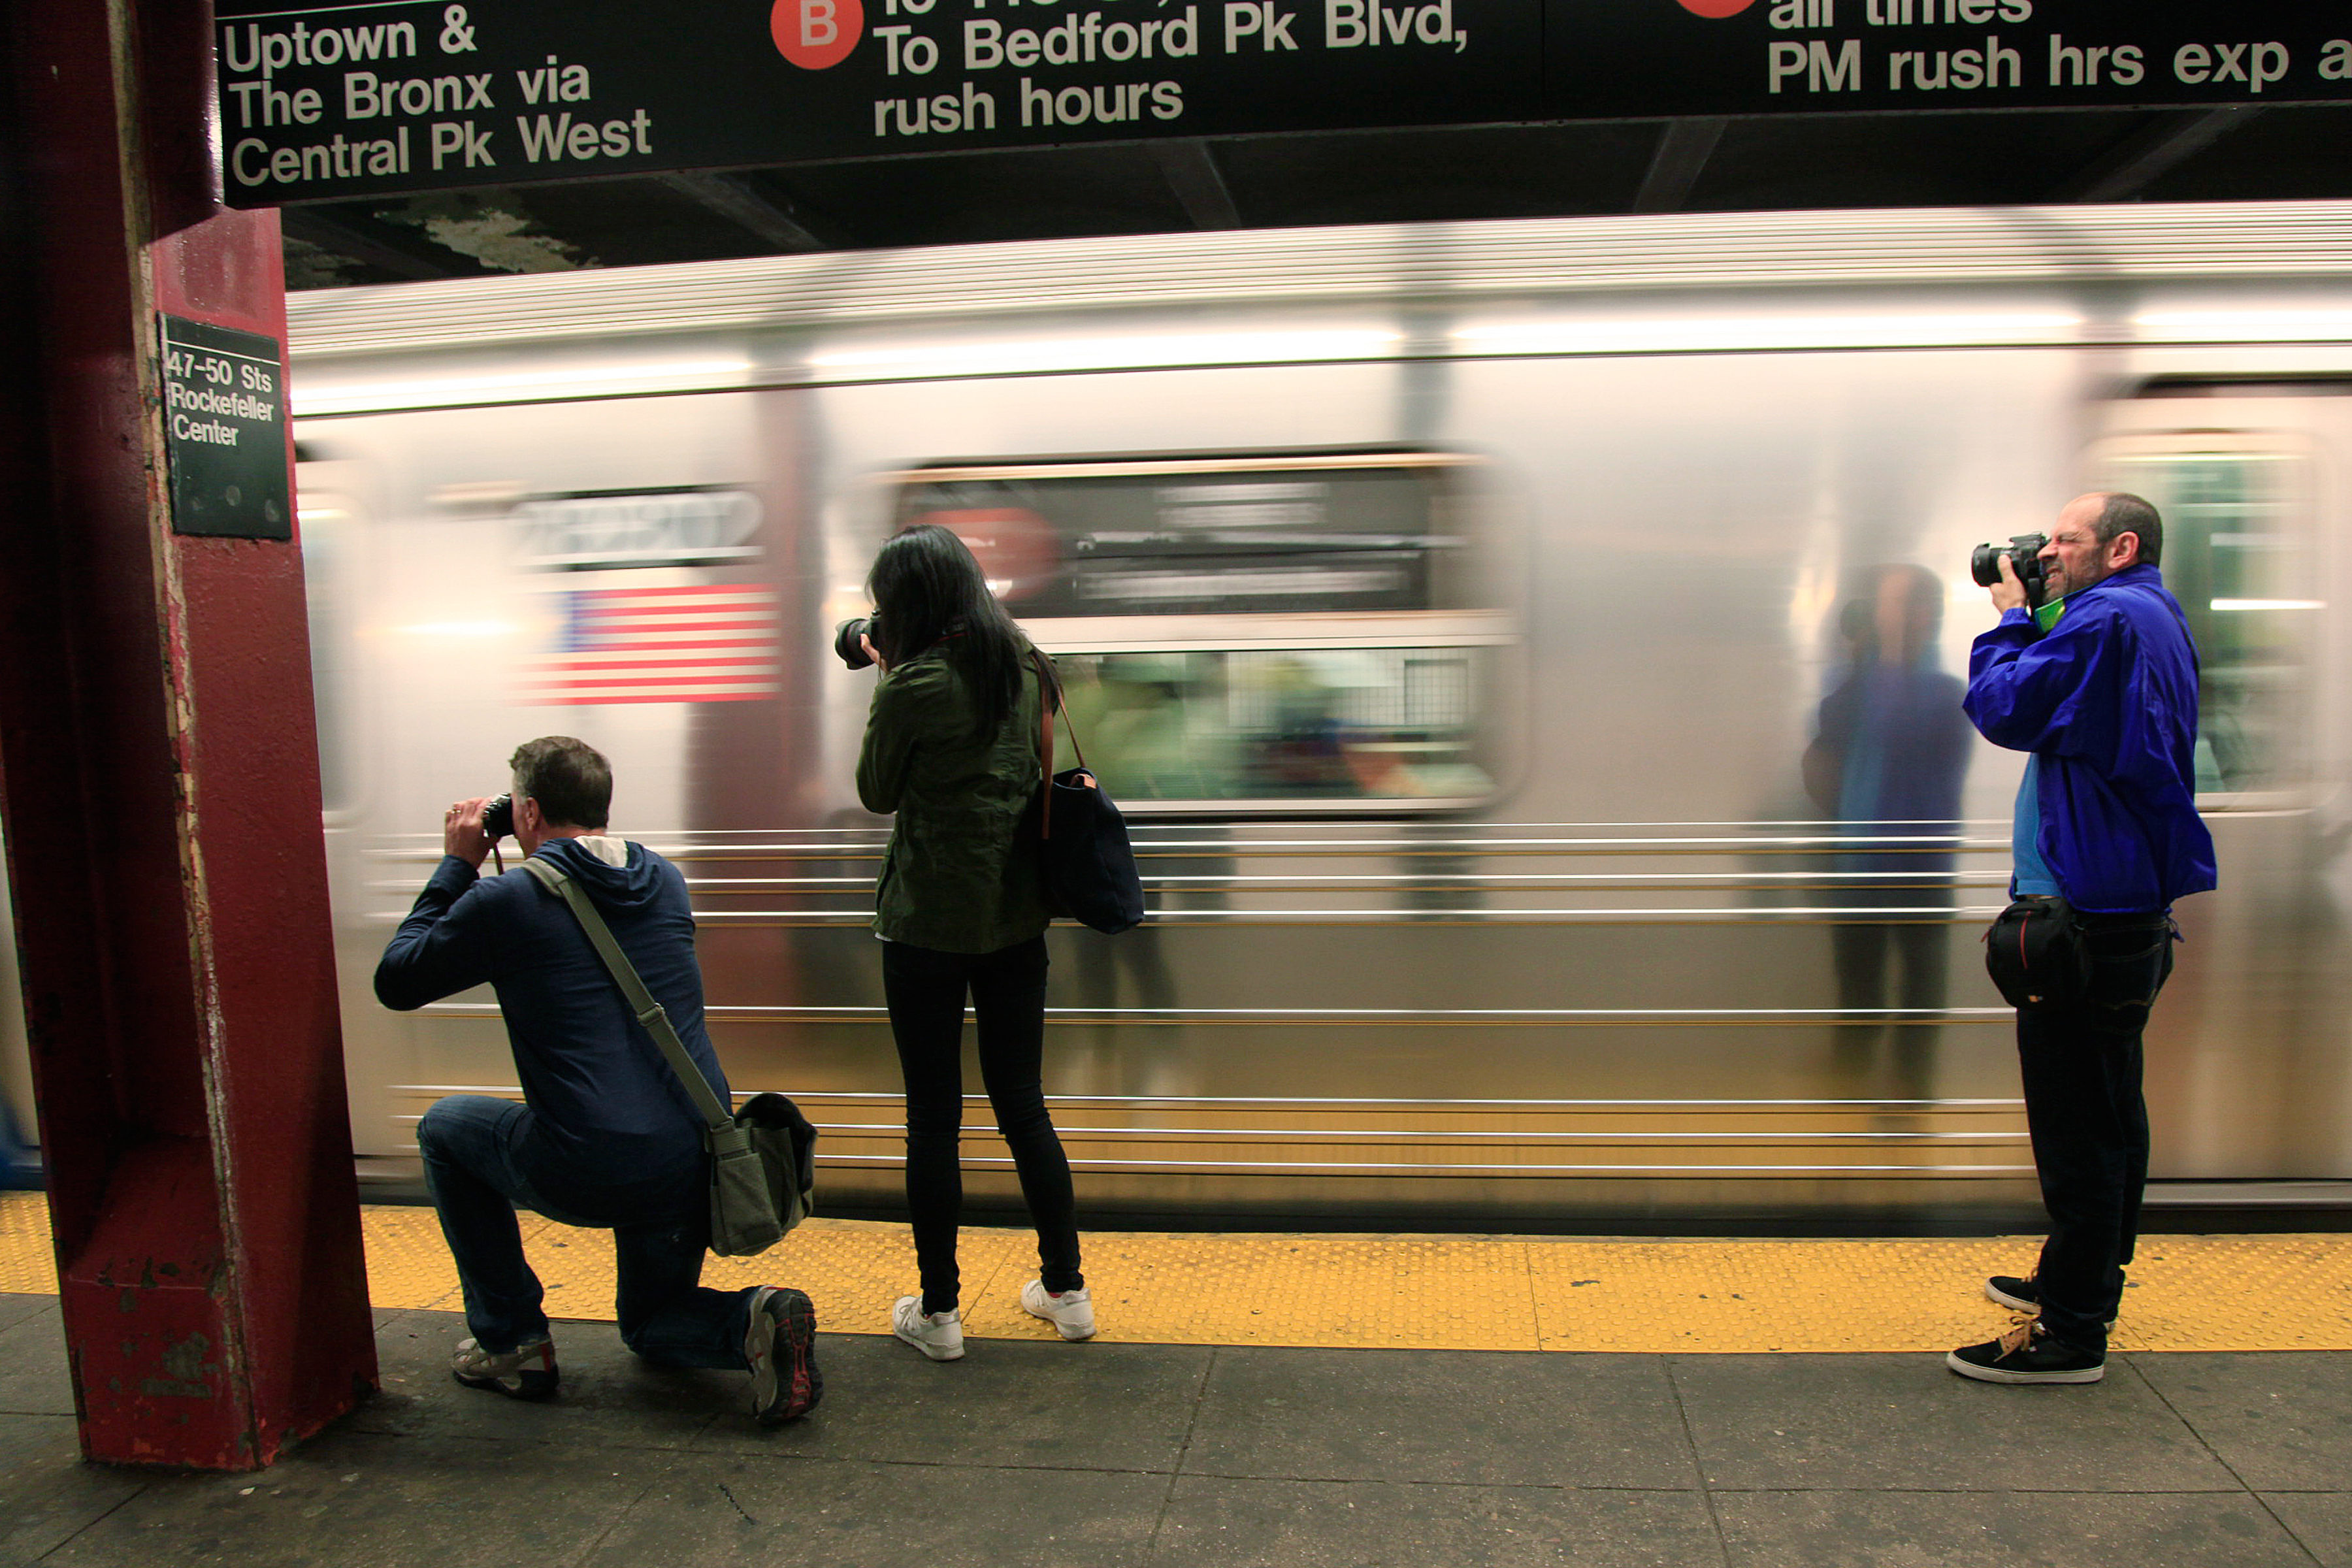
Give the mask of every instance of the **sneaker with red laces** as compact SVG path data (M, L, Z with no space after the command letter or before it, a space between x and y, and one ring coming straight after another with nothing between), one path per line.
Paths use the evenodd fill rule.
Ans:
M821 1401L824 1384L814 1359L815 1314L809 1298L799 1289L763 1285L751 1293L743 1354L751 1374L751 1412L761 1425L776 1425L803 1415Z
M535 1401L554 1395L561 1379L551 1338L542 1334L508 1352L487 1352L474 1338L460 1341L451 1357L451 1369L456 1380L466 1386L497 1392L513 1397Z
M2104 1354L2083 1352L2052 1338L2035 1319L2021 1319L2008 1332L1987 1343L1959 1348L1948 1353L1947 1363L1950 1371L1974 1380L2010 1384L2094 1384L2105 1376Z

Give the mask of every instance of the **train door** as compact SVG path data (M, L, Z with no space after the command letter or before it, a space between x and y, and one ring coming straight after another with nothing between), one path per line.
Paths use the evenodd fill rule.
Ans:
M2336 468L2352 445L2352 400L2296 387L2260 392L2158 384L2149 395L2116 405L2091 464L2095 484L2145 495L2165 519L2161 570L2199 641L2202 682L2197 756L2199 805L2215 837L2221 888L2180 905L2179 967L2149 1031L2147 1077L2158 1182L2293 1182L2352 1176L2345 1110L2352 952L2352 881L2345 866L2348 774L2344 746L2342 507L2332 500Z

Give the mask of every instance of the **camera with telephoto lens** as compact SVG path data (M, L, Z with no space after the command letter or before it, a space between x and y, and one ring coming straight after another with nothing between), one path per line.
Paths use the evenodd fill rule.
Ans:
M1971 575L1977 584L1990 588L2000 582L2000 560L2004 554L2010 558L2020 584L2024 587L2030 605L2040 606L2047 593L2046 573L2039 552L2049 543L2048 536L2037 533L2012 537L2006 547L1989 543L1979 545L1973 551L1970 566Z
M845 620L837 626L835 646L835 653L851 670L866 668L875 662L861 645L861 637L878 642L877 618L867 617Z
M494 843L514 832L514 813L513 799L510 794L503 794L487 802L484 807L481 825L483 832Z

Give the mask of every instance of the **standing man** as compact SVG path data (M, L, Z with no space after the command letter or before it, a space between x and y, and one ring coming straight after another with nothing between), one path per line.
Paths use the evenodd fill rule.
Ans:
M2160 581L2162 528L2156 508L2128 493L2093 493L2067 504L2040 553L2049 597L2035 610L2006 554L1990 596L2000 621L1974 643L1965 710L1987 740L2031 754L2015 807L2013 897L2059 897L2073 910L2087 955L2088 984L2080 998L2019 1007L2018 1036L2025 1108L2051 1232L2032 1276L1987 1280L1990 1299L2037 1316L1991 1342L1955 1350L1946 1358L1951 1371L1983 1381L2017 1384L2092 1383L2103 1377L2106 1339L2134 1250L2150 1143L2142 1083L2142 1035L2153 1000L2171 969L2172 901L2216 885L2213 842L2195 811L2193 784L2199 697L2198 657L2180 608Z
M660 1365L750 1370L753 1417L768 1425L804 1414L823 1393L814 1357L814 1311L803 1292L771 1285L724 1293L698 1284L708 1240L709 1186L701 1116L564 901L521 868L485 881L478 872L493 842L484 826L485 798L453 803L445 817L445 856L381 960L374 988L385 1006L407 1011L487 982L497 990L525 1101L461 1094L436 1102L417 1128L426 1180L462 1284L469 1330L451 1360L458 1383L527 1399L552 1395L560 1378L540 1284L521 1251L516 1209L527 1207L562 1224L615 1231L619 1330L631 1351ZM524 854L549 858L583 889L722 1100L728 1087L707 1035L688 894L676 867L643 846L605 835L613 778L607 759L578 739L551 736L525 743L512 754L511 830Z

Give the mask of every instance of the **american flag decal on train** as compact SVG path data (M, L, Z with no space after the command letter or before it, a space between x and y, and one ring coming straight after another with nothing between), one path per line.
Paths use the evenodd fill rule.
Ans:
M779 689L774 658L775 592L764 585L578 589L555 595L555 626L547 650L525 668L521 700L533 705L731 701L770 697Z

